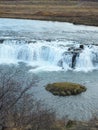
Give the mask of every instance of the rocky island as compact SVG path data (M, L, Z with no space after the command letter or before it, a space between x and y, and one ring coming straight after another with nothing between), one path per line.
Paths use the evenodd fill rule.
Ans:
M86 87L79 84L67 82L59 82L57 83L49 84L46 86L46 90L52 93L53 95L64 96L76 95L86 91Z

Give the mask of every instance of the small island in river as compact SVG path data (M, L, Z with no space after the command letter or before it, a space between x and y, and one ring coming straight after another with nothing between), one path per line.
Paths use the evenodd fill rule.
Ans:
M79 84L67 82L59 82L57 83L49 84L46 86L46 90L52 93L53 95L64 96L76 95L86 91L86 87Z

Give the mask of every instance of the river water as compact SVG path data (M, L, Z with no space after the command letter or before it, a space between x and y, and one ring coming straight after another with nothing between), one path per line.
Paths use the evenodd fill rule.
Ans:
M54 109L59 117L66 116L71 119L82 120L87 120L91 118L95 113L95 116L98 111L98 55L98 27L94 27L78 25L74 25L69 23L51 22L31 20L6 19L5 19L0 19L0 66L5 65L11 66L12 65L19 67L21 62L23 63L21 69L24 69L24 64L26 65L25 67L25 71L30 74L35 74L39 77L39 81L38 86L33 88L33 94L37 100L42 100L46 106ZM45 90L46 84L56 82L61 82L68 81L78 83L87 86L87 91L83 93L76 96L64 97L55 96ZM26 69L28 65L31 69Z

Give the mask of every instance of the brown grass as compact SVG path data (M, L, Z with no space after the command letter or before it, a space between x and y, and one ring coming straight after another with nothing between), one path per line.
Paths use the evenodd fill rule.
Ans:
M98 2L89 2L69 1L69 2L65 0L30 0L0 0L0 17L13 18L20 18L37 19L44 20L61 21L72 22L76 24L80 24L93 25L98 26Z
M83 86L79 84L72 83L68 82L56 82L58 83L49 84L46 86L46 90L49 91L54 95L65 96L76 95L82 93L82 92L86 91L86 90L85 86Z

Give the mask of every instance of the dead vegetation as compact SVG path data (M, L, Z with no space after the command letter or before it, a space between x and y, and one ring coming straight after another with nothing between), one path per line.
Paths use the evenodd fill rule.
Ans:
M15 18L23 18L34 19L47 20L58 21L62 21L71 22L75 24L80 24L93 25L98 26L98 2L86 1L68 0L33 0L17 0L19 1L13 0L0 0L0 17Z
M33 96L32 91L31 92L33 86L37 85L36 82L38 82L38 78L34 75L28 77L28 76L26 72L25 71L21 69L15 70L15 67L8 67L7 69L7 66L0 66L0 130L97 130L98 128L98 119L96 118L93 119L88 122L86 122L72 121L65 118L59 119L57 118L55 113L53 110L49 109L46 108L41 101L36 101ZM29 78L25 79L25 77L27 77Z
M21 70L15 70L15 67L6 69L3 68L5 67L1 67L0 70L0 130L49 130L54 126L56 119L55 112L49 109L46 109L42 103L38 101L35 101L34 96L33 98L32 87L34 87L36 84L37 79L33 74L32 79L30 77L26 79L25 78L27 74Z

